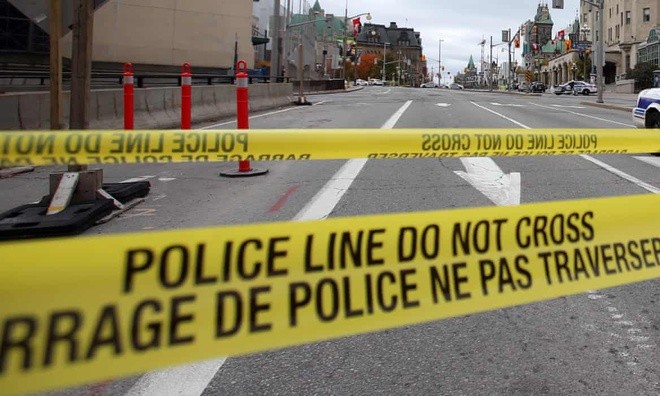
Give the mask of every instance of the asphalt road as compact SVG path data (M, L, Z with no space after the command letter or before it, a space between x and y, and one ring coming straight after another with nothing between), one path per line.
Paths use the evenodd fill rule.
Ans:
M360 394L611 394L660 395L660 280L656 280L518 307L237 358L224 359L55 393L69 395L127 395ZM247 223L496 205L494 201L459 175L467 170L462 159L318 161L307 163L285 162L253 163L270 171L266 176L242 179L219 178L218 174L236 164L202 164L103 166L106 182L140 178L152 182L152 192L142 204L111 222L90 229L86 234L105 234L134 231ZM573 128L632 128L630 112L584 105L585 97L545 95L511 95L497 93L387 87L370 87L349 93L310 96L313 106L292 107L253 115L250 128ZM519 203L660 192L660 157L648 155L493 158L494 163L505 175L520 174ZM45 195L49 168L39 168L35 172L0 181L0 212ZM317 192L336 188L338 199L319 202ZM235 128L234 122L228 121L199 127Z

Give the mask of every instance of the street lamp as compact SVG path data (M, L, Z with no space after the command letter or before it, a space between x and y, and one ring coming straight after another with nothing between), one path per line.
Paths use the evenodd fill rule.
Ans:
M439 78L438 85L440 86L442 83L441 78L442 80L442 64L441 49L441 45L444 40L443 39L439 39L439 67L438 72Z
M347 42L348 22L349 18L348 13L348 0L346 0L345 7L344 28L343 37L343 41L342 45L344 58L342 60L342 70L343 78L346 79L346 66ZM368 11L367 13L362 13L349 17L352 19L362 16L366 15L366 18L369 22L372 18L371 15Z
M577 65L575 62L573 62L571 68L573 75L573 81L575 81L576 77Z
M385 84L386 80L386 74L385 76L386 69L385 71L386 63L386 46L391 44L388 42L384 42L383 45L384 50L383 53L383 61L382 74L383 84Z
M596 50L594 58L596 65L596 84L598 88L597 91L598 98L597 99L597 103L603 103L603 90L604 86L603 81L603 71L604 55L603 40L604 18L604 0L582 0L586 3L595 7L598 11L597 18L598 26L596 30Z

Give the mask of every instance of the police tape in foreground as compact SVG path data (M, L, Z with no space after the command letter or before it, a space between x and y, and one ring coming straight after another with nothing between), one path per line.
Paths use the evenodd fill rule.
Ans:
M211 131L81 131L47 132L0 132L0 167L9 166L138 163L201 162L250 160L256 161L367 158L431 158L454 157L645 153L660 151L660 135L649 130L613 129L542 129L532 130L510 129L322 129L298 131L287 130Z
M50 240L1 243L0 290L0 389L7 393L40 391L144 372L161 367L215 357L245 354L512 306L660 277L660 195L626 197L532 204L515 207L485 208L333 219L322 221L281 223Z

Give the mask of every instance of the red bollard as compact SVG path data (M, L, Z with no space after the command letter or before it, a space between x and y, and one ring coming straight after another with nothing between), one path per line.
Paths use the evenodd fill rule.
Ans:
M239 73L236 73L236 80L237 126L238 129L249 129L249 106L248 83L247 65L245 61L241 60L237 62L236 69ZM244 177L262 175L267 173L269 169L256 169L251 167L250 161L239 161L239 167L237 171L231 171L221 172L219 176L232 177Z
M124 130L134 130L134 82L133 67L131 63L125 63L124 66L123 85L124 91Z
M182 67L181 80L181 91L182 95L181 100L181 130L187 130L191 129L192 107L192 86L191 67L189 63L184 63Z

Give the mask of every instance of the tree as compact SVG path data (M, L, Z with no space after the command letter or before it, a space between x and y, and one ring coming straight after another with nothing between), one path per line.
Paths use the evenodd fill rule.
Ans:
M656 68L656 65L649 63L638 63L634 69L628 71L627 76L628 79L635 79L635 90L640 91L644 89L653 87L653 72Z
M376 54L365 54L363 53L360 60L360 63L357 67L357 77L366 80L370 78L375 78L379 76L379 64L377 61L380 57Z

